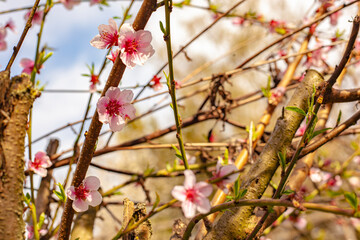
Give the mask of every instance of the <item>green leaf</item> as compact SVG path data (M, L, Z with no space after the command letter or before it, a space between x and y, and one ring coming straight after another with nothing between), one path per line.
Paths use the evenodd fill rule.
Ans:
M244 189L240 191L238 197L238 199L240 199L244 197L247 192L247 189Z
M65 202L61 193L55 190L53 190L53 193L58 197L60 201Z
M156 199L150 212L153 212L156 208L158 205L160 201L160 198L157 192L155 192L156 196Z
M41 228L44 222L45 218L45 213L44 212L40 214L42 215L39 216L38 226L37 224L38 228L38 229L42 229Z
M123 193L119 191L112 193L112 195L123 195Z
M53 5L53 1L51 0L47 0L47 1L46 5L50 7L54 6Z
M223 161L226 166L228 163L229 153L227 148L226 147L224 154L224 160Z
M310 140L311 139L317 136L318 135L323 133L327 131L328 130L329 130L333 128L325 128L323 129L318 130L314 132L313 131L313 135L312 133Z
M295 193L295 191L290 189L288 189L284 191L283 194L286 195L290 195Z
M289 106L291 107L287 107L284 109L291 111L296 112L304 116L306 116L306 115L305 111L299 108L294 106Z
M346 200L355 211L357 211L358 207L358 199L355 193L354 192L350 193L351 192L345 192L344 195Z
M280 153L279 151L278 156L282 170L284 171L286 167L286 152L285 154L281 152Z
M234 191L235 199L237 199L237 197L239 194L240 187L239 180L240 179L237 179L234 184Z
M164 35L166 35L166 31L164 27L162 22L160 20L159 22L161 31L162 31Z
M336 125L334 126L338 126L341 120L342 113L341 109L338 114L337 121L336 120Z
M153 168L148 168L144 171L143 176L146 177L150 175L150 174L154 172L155 169Z

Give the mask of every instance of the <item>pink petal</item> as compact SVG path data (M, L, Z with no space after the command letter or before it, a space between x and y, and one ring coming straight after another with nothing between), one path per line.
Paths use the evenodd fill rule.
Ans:
M119 98L120 98L120 102L123 104L124 103L130 103L134 95L132 91L130 90L124 90L122 91L121 92Z
M83 212L87 210L88 210L88 204L87 202L80 199L75 199L77 200L73 201L72 206L75 211L79 212Z
M112 116L109 123L110 127L110 128L113 132L120 131L122 130L125 125L125 122L123 118L119 116Z
M210 195L212 193L213 189L211 185L205 182L200 182L196 183L194 188L201 194L206 197Z
M129 68L131 69L137 65L133 62L133 56L128 54L124 52L120 54L120 58L125 65Z
M99 49L105 49L107 47L107 43L102 40L100 36L101 35L96 35L90 42L91 46L92 46Z
M99 121L103 123L108 123L109 121L109 114L107 112L106 106L108 103L110 99L107 97L101 97L98 102L97 105L97 109L99 116Z
M126 23L122 25L120 31L120 37L121 35L123 36L128 34L129 33L133 33L135 32L133 28L129 23Z
M124 104L122 107L122 109L121 116L125 119L129 118L130 119L134 119L136 116L136 109L132 106L134 105L128 104Z
M116 31L116 33L118 28L116 23L114 19L110 18L108 21L109 25L110 26L112 31Z
M189 189L194 187L196 182L196 178L194 174L191 170L185 170L184 172L185 178L184 185L185 189Z
M66 194L71 200L75 200L76 194L75 195L75 190L74 186L69 186L71 187L67 189Z
M102 197L101 194L97 191L92 191L92 193L91 191L87 197L87 200L88 204L94 207L99 205L99 203L100 205L102 201Z
M186 200L182 202L182 209L185 217L187 218L191 218L195 216L196 209L196 205L192 202L190 201L186 201Z
M7 44L4 40L3 42L0 38L0 51L6 50L7 48Z
M46 177L47 173L47 170L44 168L40 168L42 167L35 169L34 168L34 172L40 176L42 177Z
M20 66L24 68L33 67L34 65L34 61L31 61L33 60L27 58L23 58L22 60L21 58L20 65Z
M110 100L114 100L114 99L118 100L120 98L121 94L121 92L119 88L115 87L109 87L109 88L106 93L105 96L109 98Z
M84 179L83 183L86 189L91 191L92 190L98 190L100 186L100 181L97 177L93 176L89 176Z
M171 193L174 198L178 200L183 202L184 201L186 200L186 191L184 187L185 186L175 186L172 191Z
M210 201L206 198L198 198L196 202L197 210L201 213L208 213L210 211L211 207Z

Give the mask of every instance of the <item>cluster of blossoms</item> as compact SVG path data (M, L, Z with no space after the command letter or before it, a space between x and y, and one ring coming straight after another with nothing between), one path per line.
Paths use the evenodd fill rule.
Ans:
M81 2L81 0L60 0L60 1L64 6L66 9L71 10L75 5L79 5ZM90 0L90 6L96 5L97 4L108 5L106 0Z
M135 31L130 24L123 24L119 32L116 22L112 19L109 19L109 25L103 24L98 27L100 33L94 37L90 42L91 46L101 49L109 48L114 46L118 46L119 48L111 52L111 54L107 56L108 59L114 62L119 54L122 61L127 67L132 68L136 65L142 65L153 55L155 51L150 43L152 39L152 35L149 31L143 30Z
M106 124L109 123L111 131L118 131L122 130L124 126L127 119L131 120L131 119L135 118L135 113L136 111L134 107L130 104L133 97L133 92L130 90L125 90L121 91L118 87L110 87L107 91L104 97L100 98L97 104L97 111L99 115L99 121Z
M286 91L286 88L281 86L275 88L270 91L270 95L268 99L269 104L272 105L276 105L280 103Z
M342 181L340 176L338 175L333 176L331 173L323 171L318 168L312 167L309 172L310 178L314 183L318 183L322 185L325 184L330 190L334 191L338 191L340 188L342 184Z
M175 186L171 192L173 197L182 202L182 210L186 218L191 218L195 216L196 210L201 213L207 213L211 210L211 205L209 199L207 198L212 192L212 186L204 181L196 183L196 178L194 173L190 170L185 170L184 172L185 178L184 182L184 186ZM225 185L235 181L239 175L238 170L234 164L224 165L222 159L219 159L218 164L217 162L216 170L213 174L213 177L209 180L216 180L215 184L227 194L229 192Z
M7 29L9 29L13 31L13 32L15 31L15 27L14 23L11 19L4 25L6 26L0 26L0 51L3 51L7 49L7 44L5 40L5 38L7 34Z
M85 178L81 184L77 187L72 186L68 189L66 193L68 197L72 200L73 200L72 206L74 210L78 212L82 212L88 210L89 205L94 207L98 205L102 202L102 198L101 194L97 191L99 189L100 185L100 181L97 177L93 176L90 176Z
M35 156L34 161L29 161L28 164L28 170L32 171L37 174L41 176L41 177L45 177L47 175L47 171L46 168L49 168L52 164L49 157L45 152L41 151L40 151L35 154Z

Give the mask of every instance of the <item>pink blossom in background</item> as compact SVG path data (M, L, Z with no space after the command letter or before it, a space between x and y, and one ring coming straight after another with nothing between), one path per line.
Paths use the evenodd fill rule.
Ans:
M282 21L272 20L269 22L269 29L270 33L274 33L285 34L289 31L288 30L286 27L286 22Z
M334 26L336 26L338 22L338 19L341 15L341 11L337 11L339 12L334 13L331 15L330 16L330 24Z
M63 4L66 9L71 10L75 5L79 5L81 2L81 0L60 0L61 4L62 2Z
M152 36L150 32L145 30L135 31L130 24L124 24L120 30L119 45L121 53L120 57L123 62L127 67L132 68L137 64L142 66L155 52L151 44Z
M34 161L29 161L28 164L28 170L32 171L42 177L44 177L47 175L47 171L46 168L50 167L52 164L49 157L45 152L40 151L35 154L35 156Z
M11 18L10 21L9 19L7 23L6 23L4 28L8 28L12 31L15 32L15 24Z
M5 38L7 34L6 29L4 27L0 27L0 51L6 50L7 46L7 42L6 44Z
M160 82L161 78L162 77L158 77L155 75L151 81L151 83L150 87L154 89L156 91L160 90L162 87L162 83Z
M120 49L117 49L113 51L112 50L110 54L105 57L110 60L114 63L118 55L119 55Z
M357 157L356 155L353 159L354 163L360 165L360 156L358 155Z
M235 17L232 22L234 25L243 25L245 21L245 18L241 17Z
M102 1L100 0L91 0L90 2L90 6L92 6L96 4L98 4Z
M185 170L184 173L185 177L184 186L175 186L171 192L173 197L182 202L182 210L186 218L191 218L195 216L196 210L202 213L206 213L210 211L211 207L210 202L207 197L211 194L212 190L212 186L205 182L200 182L196 183L196 178L194 173L190 170Z
M213 177L210 179L213 180L224 177L232 172L238 172L236 173L232 174L215 183L218 187L218 188L222 189L223 192L227 194L229 192L226 186L227 184L235 182L239 175L238 169L237 168L234 164L222 165L221 160L217 161L216 170L213 174Z
M26 234L25 234L27 238L27 240L30 240L34 238L34 227L31 225L26 224ZM48 231L45 229L39 229L38 231L40 236L42 236L46 235Z
M299 230L304 230L306 228L307 224L307 220L305 218L298 216L290 216L289 219L292 223L293 222L294 227L298 229Z
M306 124L301 124L299 128L297 130L295 134L295 136L299 137L297 136L303 136L305 132L306 128Z
M332 191L336 191L340 190L340 188L342 185L342 180L340 176L339 175L335 175L337 176L331 177L332 178L328 179L327 184L328 188L332 190Z
M186 157L189 165L195 164L196 162L196 157L191 155L188 155L186 152ZM178 158L177 159L179 165L184 165L184 161Z
M109 25L102 24L98 27L99 33L99 34L94 37L90 42L91 45L96 48L101 49L109 48L113 46L118 46L119 34L117 25L114 19L110 18L108 21Z
M328 173L323 171L318 168L312 167L309 172L310 179L315 183L324 183L328 181L326 180L329 180L331 176L332 175Z
M312 67L313 66L318 67L322 67L325 65L326 55L326 54L323 48L320 48L308 54L307 57L306 61L304 65L308 68ZM321 46L319 45L315 46L317 47Z
M135 118L135 113L136 111L134 107L130 104L133 97L133 92L130 90L125 90L121 91L118 87L110 87L107 91L104 97L100 98L97 104L97 109L99 116L99 121L103 123L109 123L111 131L118 131L122 130L125 125L125 120Z
M90 84L91 82L90 87L90 92L96 92L97 88L96 90L96 84L100 84L99 77L98 75L91 74L93 75L91 75Z
M43 15L44 12L42 10L39 10L35 11L35 12L34 16L32 20L32 24L36 24L40 25L42 21ZM25 13L24 19L27 21L30 15L31 11L30 9L26 14Z
M22 73L26 73L30 75L34 67L34 61L30 59L26 58L23 58L22 60L21 58L20 65L23 69Z
M98 205L102 202L102 198L101 194L97 191L99 189L100 185L100 180L96 177L94 176L90 176L85 178L81 184L77 187L71 186L67 191L67 196L72 200L73 200L72 206L75 211L79 212L83 212L87 210L89 205L94 207Z

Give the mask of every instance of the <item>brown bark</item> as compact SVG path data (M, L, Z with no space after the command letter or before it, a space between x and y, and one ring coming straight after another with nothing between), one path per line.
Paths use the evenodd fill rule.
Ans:
M74 223L74 226L71 235L71 239L74 240L78 239L85 240L92 240L93 238L93 231L94 223L96 218L96 214L98 209L98 207L90 207L88 211L82 213L78 213L78 214Z
M0 239L24 239L24 223L22 215L23 213L23 192L24 170L24 141L26 130L28 114L33 102L38 95L37 91L33 89L30 81L28 75L23 75L15 77L9 82L9 72L0 72L1 85L6 89L1 91L4 95L0 97L5 100L1 103L0 142L0 207Z
M248 190L243 199L259 199L262 195L279 165L278 152L285 152L290 145L293 137L297 129L304 117L298 113L289 110L285 110L283 115L278 119L274 130L257 163L253 164L248 174L244 178L241 188ZM252 230L257 221L257 217L253 213L254 207L246 206L248 207L238 207L224 213L205 238L206 240L215 239L245 239ZM304 80L300 85L294 94L288 105L300 108L306 112L308 108L308 100L312 93L313 85L318 89L323 83L323 79L320 74L313 70L309 70Z

